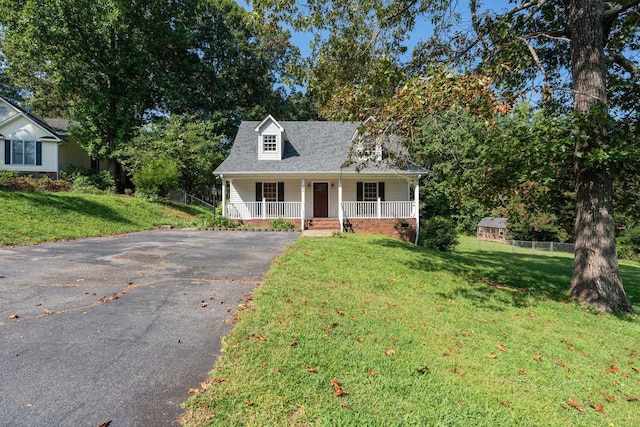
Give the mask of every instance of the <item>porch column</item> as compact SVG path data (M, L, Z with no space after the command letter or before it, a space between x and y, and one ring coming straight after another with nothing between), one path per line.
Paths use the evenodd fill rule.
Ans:
M220 178L222 182L222 201L221 199L222 207L222 216L226 218L227 216L226 201L227 197L226 192L226 181L221 174Z
M414 207L415 211L416 229L415 244L418 244L419 228L420 228L419 221L420 216L419 215L419 183L420 175L418 175L415 182L414 193Z
M342 180L340 176L338 183L338 209L339 221L340 233L342 233L344 220L343 203L343 195Z
M300 187L301 195L300 217L301 221L300 230L304 232L304 225L306 213L305 210L305 199L306 201L305 192L305 178L301 179L301 189Z

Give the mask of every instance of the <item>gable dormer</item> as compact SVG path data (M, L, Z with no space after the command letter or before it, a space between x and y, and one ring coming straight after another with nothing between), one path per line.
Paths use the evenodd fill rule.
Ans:
M283 155L286 136L284 128L270 115L255 128L255 132L257 133L258 153L258 160L281 160Z
M380 133L373 137L367 127L372 125L377 120L371 116L363 122L355 132L351 140L351 156L353 160L360 162L381 162L387 158L387 148L389 136L384 133Z

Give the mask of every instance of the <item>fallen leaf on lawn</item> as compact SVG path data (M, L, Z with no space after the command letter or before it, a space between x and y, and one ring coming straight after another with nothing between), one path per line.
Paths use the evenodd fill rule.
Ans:
M252 338L253 337L261 341L267 341L267 338L261 335L257 334L252 334Z
M334 387L335 388L339 388L340 386L340 382L336 379L331 379L329 382L330 386Z
M422 374L428 373L430 371L428 366L427 365L423 365L423 367L417 368L414 369L419 373Z
M386 355L389 356L393 356L395 353L396 352L392 349L387 348L385 352Z
M346 391L341 389L338 389L334 392L334 396L340 397L341 396L350 394Z
M500 344L500 345L497 346L497 349L503 352L507 352L507 351L506 347Z
M504 401L500 401L500 403L501 405L506 407L510 407L510 404L508 402Z
M436 310L437 312L441 312L444 310L440 307L437 307Z
M572 399L568 399L567 401L567 405L568 404L576 409L581 412L584 412L583 408L582 410L582 406L580 403L576 402Z
M375 375L375 370L372 369L368 371L368 375L371 376Z
M189 394L199 393L197 392L201 391L197 388L189 388Z
M214 383L218 383L227 382L228 380L227 378L221 377L220 378L216 378L212 381L214 381Z
M290 344L291 347L296 347L298 345L298 341L295 337L292 342Z
M249 400L244 403L248 406L253 406L254 404L255 403L251 400Z
M559 366L564 367L567 365L564 362L556 360L552 360L553 363Z
M616 400L616 398L612 396L607 395L605 392L601 391L600 393L605 397L605 399L611 403L615 402Z
M594 409L599 412L604 413L604 412L603 404L596 405L590 397L589 396L590 407Z
M310 366L307 366L306 368L307 372L313 373L317 373L317 370L314 368Z
M497 355L492 353L493 354L488 354L487 357L491 359L493 359L497 358Z
M524 375L526 374L526 370L519 370L518 373L520 375Z
M348 403L347 402L343 402L342 401L341 406L345 408L349 408L350 407Z
M605 369L605 372L610 373L619 373L617 366L617 362L613 362L611 366Z

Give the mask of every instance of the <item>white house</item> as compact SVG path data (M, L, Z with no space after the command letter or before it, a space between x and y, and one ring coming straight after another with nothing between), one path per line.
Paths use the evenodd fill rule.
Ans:
M293 222L302 229L328 229L387 234L415 242L419 224L419 179L425 169L412 167L383 166L378 161L360 171L354 166L343 166L355 141L357 143L359 123L353 122L313 121L276 121L271 115L260 122L242 122L240 126L229 156L214 172L223 182L223 213L225 217L246 224L263 224L275 218L282 218ZM382 150L374 150L373 156L381 156Z
M0 97L0 136L4 141L4 146L0 153L0 170L10 170L33 175L37 177L46 176L57 180L60 171L70 164L78 166L91 167L92 163L88 154L76 143L69 140L68 121L56 119L43 119L16 105Z

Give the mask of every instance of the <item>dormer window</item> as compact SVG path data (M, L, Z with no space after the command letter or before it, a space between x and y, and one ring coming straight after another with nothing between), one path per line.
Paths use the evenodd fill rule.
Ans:
M284 149L284 141L286 141L286 135L284 129L272 116L267 116L255 129L257 136L258 160L282 160Z
M266 134L264 135L263 136L263 151L266 152L276 152L277 150L277 135Z

